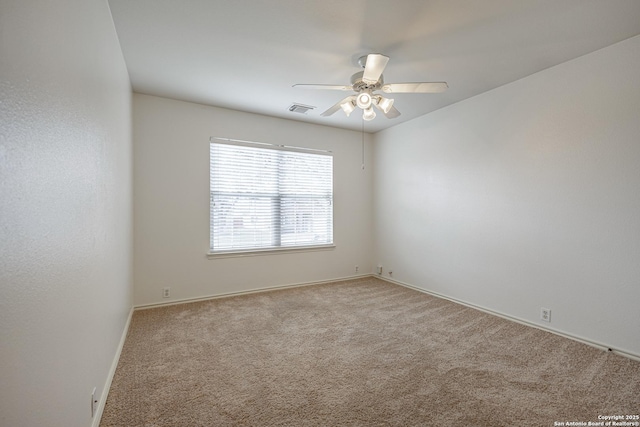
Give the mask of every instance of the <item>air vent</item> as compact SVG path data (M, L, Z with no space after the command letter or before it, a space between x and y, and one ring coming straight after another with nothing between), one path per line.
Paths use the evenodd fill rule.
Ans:
M308 112L307 111L315 109L317 107L307 105L294 103L289 107L289 111L302 114L306 114Z

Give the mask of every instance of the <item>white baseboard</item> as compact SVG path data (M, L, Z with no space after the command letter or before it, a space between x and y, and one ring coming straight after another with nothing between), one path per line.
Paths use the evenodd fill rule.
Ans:
M111 385L120 357L127 335L130 325L132 317L134 311L134 307L131 307L127 320L124 327L118 347L110 368L106 382L102 391L99 403L92 423L92 427L99 427L102 415L104 410Z
M343 281L354 280L371 277L373 276L367 272L367 274L357 275L311 282L304 282L292 284L258 288L241 291L209 295L198 297L181 299L160 303L153 303L134 306L134 310L148 309L187 303L210 300L215 299L264 292L285 289L330 283Z
M431 291L400 281L379 275L372 275L375 277L382 280L408 288L439 298L443 299L475 309L512 321L548 332L606 351L610 351L619 355L638 361L640 361L640 355L611 347L605 344L581 337L577 336L555 329L547 327L526 320L493 310L474 304Z

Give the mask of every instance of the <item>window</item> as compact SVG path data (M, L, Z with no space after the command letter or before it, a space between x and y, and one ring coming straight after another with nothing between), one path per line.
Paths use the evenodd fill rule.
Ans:
M310 152L305 150L247 143L210 142L210 253L234 252L333 245L333 158L330 154Z

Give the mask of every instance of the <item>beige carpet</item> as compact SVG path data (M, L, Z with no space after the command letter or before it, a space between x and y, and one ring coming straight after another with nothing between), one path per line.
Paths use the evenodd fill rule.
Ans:
M130 329L104 411L101 426L346 426L553 426L555 422L598 421L598 415L637 414L640 410L640 363L535 329L373 278L305 287L136 311Z

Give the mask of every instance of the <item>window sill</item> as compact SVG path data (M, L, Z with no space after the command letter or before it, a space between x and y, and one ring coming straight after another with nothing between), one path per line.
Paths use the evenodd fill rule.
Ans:
M210 259L233 258L240 257L247 257L267 255L282 254L304 252L311 252L333 250L337 246L334 244L328 244L326 245L320 245L296 247L270 248L266 249L257 249L237 251L211 252L207 253L207 258Z

